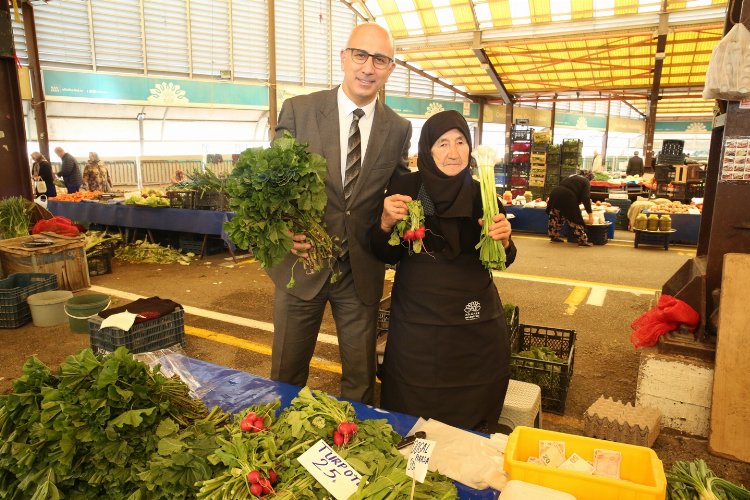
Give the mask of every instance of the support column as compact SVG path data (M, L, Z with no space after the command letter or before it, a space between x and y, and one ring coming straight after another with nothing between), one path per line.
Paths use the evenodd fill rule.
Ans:
M601 150L602 162L603 168L605 165L607 152L608 142L608 137L610 126L611 100L607 100L607 114L605 126L605 131L602 140L602 148Z
M506 164L510 163L511 149L511 131L513 124L513 103L509 103L505 105L506 110L505 131L505 144L504 163Z
M0 198L15 196L22 196L32 200L31 177L26 142L23 111L13 39L10 5L8 1L0 0L0 179Z
M32 106L37 134L37 140L39 144L39 150L48 160L50 158L48 128L47 127L46 102L39 59L34 10L33 6L27 2L23 2L22 6L24 29L31 81L32 89Z
M268 5L268 25L269 33L268 37L269 53L269 113L268 121L269 133L269 140L275 136L275 130L277 123L278 114L277 103L277 87L276 64L276 42L275 19L275 0L269 0Z
M556 113L556 101L553 101L551 111L551 119L550 132L551 130L550 144L554 144L555 127Z

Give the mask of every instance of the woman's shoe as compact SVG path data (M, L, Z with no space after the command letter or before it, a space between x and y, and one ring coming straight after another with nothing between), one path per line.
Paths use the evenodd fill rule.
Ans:
M563 242L564 240L558 237L551 237L550 240L552 242Z
M585 247L589 247L594 245L590 242L586 241L579 241L578 246Z

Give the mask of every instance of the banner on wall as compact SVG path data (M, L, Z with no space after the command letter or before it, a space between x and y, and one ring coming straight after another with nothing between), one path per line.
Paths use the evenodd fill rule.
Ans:
M662 122L657 122L655 126L655 132L658 133L664 132L685 133L689 133L698 134L710 132L712 129L712 121L664 121Z
M460 101L454 101L430 99L425 99L386 95L386 104L401 116L420 118L426 118L438 112L449 110L454 110L462 114L467 119L476 121L479 117L479 104Z
M135 76L53 70L43 70L43 78L46 97L52 100L77 100L89 102L99 102L129 104L148 104L166 106L194 106L198 107L215 106L258 108L268 109L268 91L265 85L206 81L161 77Z

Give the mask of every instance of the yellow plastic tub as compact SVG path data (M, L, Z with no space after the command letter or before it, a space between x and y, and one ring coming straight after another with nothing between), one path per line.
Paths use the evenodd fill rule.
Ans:
M504 458L504 468L511 480L520 480L570 493L580 500L664 500L666 493L666 480L662 463L652 449L633 445L521 426L517 426L509 436ZM592 463L595 447L622 452L622 459L619 480L590 475L575 471L561 470L527 462L530 456L537 457L539 440L550 440L565 441L567 458L574 452Z

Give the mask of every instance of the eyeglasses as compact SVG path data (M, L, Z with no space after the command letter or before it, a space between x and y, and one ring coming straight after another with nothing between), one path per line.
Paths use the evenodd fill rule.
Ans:
M350 51L352 60L358 64L365 64L368 58L372 56L373 66L376 68L381 69L385 69L389 64L393 62L393 59L387 56L379 54L371 54L363 50L355 48L347 48L346 50Z

